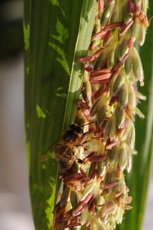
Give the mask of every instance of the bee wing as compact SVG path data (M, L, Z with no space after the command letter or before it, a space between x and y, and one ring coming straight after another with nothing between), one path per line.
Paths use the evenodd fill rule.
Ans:
M42 162L49 160L50 156L48 152L56 151L55 150L55 146L57 145L53 144L48 147L43 151L41 156L40 159Z
M49 154L43 154L40 158L41 162L45 162L45 161L49 160L50 157Z

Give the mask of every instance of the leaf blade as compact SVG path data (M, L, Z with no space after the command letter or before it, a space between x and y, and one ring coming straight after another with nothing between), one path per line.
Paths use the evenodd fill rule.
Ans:
M93 0L87 1L88 0L71 1L67 0L59 1L55 0L50 1L46 0L25 0L25 15L24 19L25 37L25 108L26 112L25 115L28 152L29 157L30 179L30 188L34 220L36 229L52 229L53 218L52 211L54 206L54 202L56 194L55 190L57 174L57 164L53 150L54 146L61 134L63 126L63 121L68 93L68 88L70 77L72 78L73 74L70 75L73 61L77 59L75 57L78 49L75 47L76 41L79 37L78 32L80 21L81 10L87 10L92 6L97 4L97 2ZM51 144L52 150L48 151L50 158L46 160L42 160L45 158L45 152ZM71 96L68 101L75 109L75 99L77 95L76 93L72 100ZM67 113L67 119L70 118L66 125L72 121L71 117L73 110L71 110L71 113ZM86 41L86 47L84 47L84 51L88 48L91 34ZM90 27L90 22L86 21L85 23ZM83 49L80 44L79 48ZM86 12L86 16L88 16L88 12ZM89 31L93 31L91 27ZM75 83L73 86L75 91Z

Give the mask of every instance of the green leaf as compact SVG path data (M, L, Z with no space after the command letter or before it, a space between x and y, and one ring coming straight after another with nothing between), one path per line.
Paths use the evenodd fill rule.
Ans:
M152 137L153 131L153 96L153 44L152 40L153 34L153 24L152 22L147 32L147 35L145 43L143 47L140 47L140 54L144 70L145 80L145 86L139 89L141 93L147 96L147 101L141 103L139 107L141 111L145 114L145 119L136 118L136 148L139 154L133 157L133 167L131 172L127 179L127 183L130 188L130 192L133 198L132 204L133 208L131 211L126 213L125 218L123 222L117 229L122 230L138 230L142 229L146 202L150 171L151 162L153 150L153 135ZM150 5L148 15L150 19L153 11L153 2L150 0Z
M56 183L59 184L57 176L57 163L53 149L61 134L63 129L67 127L74 121L75 113L76 101L78 97L82 78L81 65L77 61L78 57L85 55L87 51L90 42L97 5L97 1L92 0L24 0L24 27L25 49L25 116L26 132L27 152L29 161L30 189L34 221L36 230L42 230L52 229L53 221L52 211L54 206L56 194ZM45 155L48 154L49 158Z

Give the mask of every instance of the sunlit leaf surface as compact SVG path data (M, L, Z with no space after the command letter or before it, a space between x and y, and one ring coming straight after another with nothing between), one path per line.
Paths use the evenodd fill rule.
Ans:
M89 46L97 4L96 0L25 0L24 17L25 56L25 118L27 138L27 150L29 162L30 184L30 188L33 213L35 225L35 229L40 230L52 229L53 217L52 212L55 200L57 177L57 164L53 150L54 146L62 132L63 128L68 127L74 118L75 112L75 103L79 93L81 82L81 72L77 61L78 57L85 55Z

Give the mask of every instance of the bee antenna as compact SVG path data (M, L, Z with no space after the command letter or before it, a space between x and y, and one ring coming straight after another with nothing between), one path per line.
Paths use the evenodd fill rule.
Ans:
M83 127L90 124L95 123L94 121L92 122L91 122L81 126L82 127Z

